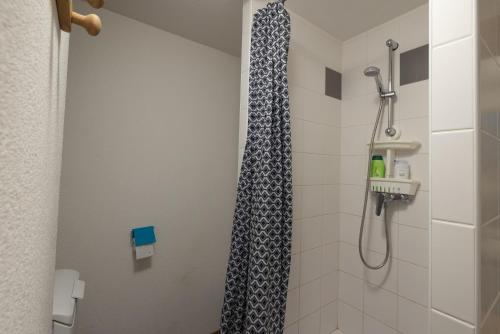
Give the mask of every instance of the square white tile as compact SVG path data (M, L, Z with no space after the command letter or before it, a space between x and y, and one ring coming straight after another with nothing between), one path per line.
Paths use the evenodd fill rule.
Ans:
M301 252L301 233L302 235L301 227L301 223L303 223L299 220L293 220L292 225L292 254L296 254ZM294 198L296 196L295 192L294 194Z
M305 151L304 142L304 125L305 121L301 119L294 117L292 117L291 122L291 129L292 137L291 141L292 146L292 150L294 153L299 152L303 152Z
M338 297L339 285L338 277L339 273L338 271L333 271L321 277L321 305L323 306L331 303L335 301Z
M361 221L361 217L355 215L347 214L340 214L340 227L339 240L343 242L348 243L352 245L357 245L360 228Z
M354 68L364 65L368 63L367 45L367 34L361 34L346 41L342 45L343 61L343 71L347 71Z
M339 193L340 199L340 212L342 213L361 216L362 210L362 204L363 206L362 200L364 193L364 187L360 185L343 185L339 187L340 191Z
M289 277L289 291L298 287L300 283L300 254L293 254L291 257L291 263Z
M341 242L339 252L339 269L356 277L361 278L363 277L363 266L360 259L358 254L358 250L355 246Z
M401 225L399 227L399 258L402 260L425 267L429 267L429 231L427 230Z
M362 334L363 322L363 317L362 312L344 303L339 302L339 327L342 332L346 334Z
M400 52L404 52L429 43L429 7L427 3L415 9L400 17L400 37L401 43L400 48L401 48Z
M362 310L363 308L363 280L350 275L343 272L339 272L339 299L345 303L357 309Z
M321 284L319 279L301 286L300 288L299 301L299 314L301 318L311 314L316 311L320 309L321 303Z
M432 44L437 45L467 36L472 34L473 20L473 0L439 0L431 2L431 24L432 30L431 34L432 38Z
M398 266L399 272L399 295L418 303L424 306L428 306L429 273L428 269L404 261L400 261Z
M463 129L473 128L474 124L474 79L473 38L466 39L433 49L432 54L432 83L431 106L432 110L431 115L432 131L437 131ZM460 2L463 0L451 0Z
M341 136L341 155L359 155L368 156L368 144L370 139L371 131L371 125L361 125L359 126L355 126L344 128L342 128L340 138Z
M324 179L322 184L329 185L335 185L340 183L340 156L323 156L323 172L322 172ZM336 144L340 147L340 143Z
M398 308L398 298L396 294L377 287L365 284L364 293L364 312L374 318L390 327L394 328L397 326Z
M321 246L301 253L300 266L300 285L304 284L321 277L321 273L322 269L321 266L322 250Z
M304 185L319 185L323 184L323 156L316 154L304 154L302 158L303 160L303 181L302 179Z
M358 155L348 156L350 155L345 155L340 157L340 180L341 184L346 185L363 185L366 179L367 169L367 156Z
M287 301L285 320L285 326L287 326L295 322L299 319L299 289L295 289L288 292Z
M325 185L324 187L323 185L324 194L323 213L326 214L335 214L339 212L339 186L337 185Z
M371 270L364 267L364 279L368 282L373 286L377 288L381 288L392 292L397 293L398 289L398 271L399 261L394 258L390 258L388 263L382 268L378 270ZM366 258L369 263L373 265L377 265L383 262L385 256L380 253L376 253L371 251L365 254Z
M307 218L303 220L301 225L302 227L302 242L301 240L302 250L304 251L319 247L322 245L322 238L323 216L317 216L315 217Z
M299 334L319 334L320 330L320 319L321 315L319 310L299 320Z
M323 186L304 186L301 193L302 197L302 209L301 211L304 218L319 216L323 214Z
M338 325L338 303L334 302L324 306L321 310L321 317L320 334L331 334L337 329Z
M397 208L399 215L399 224L416 227L424 229L429 229L430 225L429 214L429 193L425 191L419 191L411 202L399 203L397 204Z
M475 275L474 271L475 265L475 232L474 228L464 225L445 223L433 221L432 226L432 268L431 273L432 307L445 313L467 321L473 324L475 317Z
M401 140L414 141L418 141L420 144L420 148L412 153L429 154L429 120L426 116L421 118L417 118L401 120L399 123L400 125L400 129L402 133Z
M397 103L398 117L402 120L426 117L429 117L429 80L423 80L412 84L404 85L399 88L399 97Z
M339 231L340 219L339 214L330 214L323 216L322 222L322 240L323 244L327 244L334 243L338 242L339 238Z
M406 299L400 297L399 300L398 325L398 329L401 333L408 334L423 334L428 333L429 323L428 315L429 313L427 308Z
M325 83L324 79L325 73L325 66L311 57L305 49L301 48L294 48L290 50L289 56L288 71L289 83L297 85L309 89L318 93L324 93L324 87Z
M331 272L338 270L339 262L339 243L333 243L331 244L327 244L322 247L321 266L322 270L322 274L325 275Z
M327 126L307 121L303 121L303 151L307 153L316 154L321 154L325 153L326 143L327 142L326 137Z
M432 177L432 183L431 188L432 194L432 218L440 220L459 222L470 224L474 224L474 210L475 196L473 191L474 187L474 135L473 131L460 131L456 132L432 134L432 157L431 161Z

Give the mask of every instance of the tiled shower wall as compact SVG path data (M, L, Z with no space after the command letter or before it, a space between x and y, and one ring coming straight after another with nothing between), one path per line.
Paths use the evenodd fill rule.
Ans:
M423 6L343 43L343 91L341 119L340 198L339 315L339 329L346 334L398 333L413 334L427 333L428 316L429 236L429 184L428 169L429 138L428 75L420 76L428 66L426 47L428 43L428 6ZM377 112L379 100L373 78L364 77L363 70L371 64L380 68L384 83L387 79L388 51L385 42L390 37L401 43L395 57L395 89L398 95L394 113L396 127L402 131L401 140L415 140L422 144L417 152L396 157L410 162L412 178L422 183L416 197L411 203L393 204L390 212L391 226L392 260L390 265L379 271L372 271L364 268L358 254L358 234L360 225L367 165L367 147ZM370 195L365 234L365 246L369 262L376 264L381 262L385 253L385 240L382 217L375 217ZM400 71L399 58L403 55L417 54L416 59L405 64L404 85L399 85ZM388 123L385 112L378 136L378 140L387 140L383 132ZM408 79L408 70L419 68L415 76L416 80Z
M479 7L479 87L479 142L480 168L479 172L480 192L479 199L481 203L480 210L479 230L480 276L480 309L479 324L482 334L500 334L500 213L499 209L500 191L499 185L500 179L500 129L499 125L500 119L500 62L498 58L500 50L499 18L500 10L500 0L479 0Z
M292 19L292 33L288 67L292 116L293 173L294 193L293 252L286 321L286 334L331 334L337 327L337 297L338 285L337 281L338 237L338 197L340 138L340 100L325 95L325 67L341 72L341 43L320 29L291 12ZM240 126L239 161L243 153L246 137L247 105L250 33L252 16L255 11L265 5L267 1L246 0L244 5Z
M483 163L479 163L478 139L481 133L478 128L477 73L477 48L479 44L477 26L477 0L430 0L431 84L430 94L431 126L431 239L431 325L432 333L444 333L469 334L478 333L479 315L478 291L479 275L478 233L481 216L492 214L492 218L496 217L498 202L495 198L480 198L478 188L490 191L492 195L496 195L497 175L490 175L491 163L490 159L496 160L496 147L492 149L491 154ZM486 187L482 187L478 181L478 173L494 177L485 181ZM485 205L486 211L479 208L482 201Z
M292 110L294 198L294 227L292 267L285 333L316 334L328 334L339 327L347 334L400 333L425 333L427 328L428 286L428 203L429 199L428 160L428 80L415 81L399 87L399 54L428 44L428 7L424 6L344 43L338 41L292 12L292 35L289 66L290 96ZM391 213L394 254L391 266L380 272L369 272L363 269L356 249L367 155L367 144L377 109L377 100L373 80L363 77L363 69L369 65L379 66L387 79L387 49L384 42L389 38L395 38L401 45L396 56L395 79L399 100L395 105L396 126L403 131L402 139L421 141L422 146L415 155L400 156L411 163L413 177L423 183L413 203L395 206ZM240 163L245 143L246 131L250 31L252 14L267 1L246 1L244 9L242 72L242 90L240 120ZM384 249L382 221L371 216L368 225L374 226L367 230L369 259L376 262L381 260ZM343 73L343 102L325 95L325 66ZM341 54L346 61L341 64ZM369 213L375 209L370 205Z

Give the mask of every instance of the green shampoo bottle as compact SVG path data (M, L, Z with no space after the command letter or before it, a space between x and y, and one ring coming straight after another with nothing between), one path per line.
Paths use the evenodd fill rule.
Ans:
M372 157L371 168L371 177L378 178L384 178L385 176L385 166L383 158L381 155L375 155Z

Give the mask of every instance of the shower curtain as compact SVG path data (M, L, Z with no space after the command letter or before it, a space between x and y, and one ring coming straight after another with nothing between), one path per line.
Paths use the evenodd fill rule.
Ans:
M252 29L250 68L247 140L239 179L230 253L226 279L224 302L222 311L221 334L282 334L284 325L291 251L292 203L292 166L290 116L287 75L287 66L290 35L290 18L284 7L284 0L269 4L255 14Z

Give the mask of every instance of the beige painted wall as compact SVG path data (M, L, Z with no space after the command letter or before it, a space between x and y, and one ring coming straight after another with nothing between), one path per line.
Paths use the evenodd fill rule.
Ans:
M54 1L36 0L32 1L0 1L0 99L0 333L33 334L49 334L51 330L52 291L55 255L63 118L64 113L68 35L60 32Z
M72 37L69 66L68 103L64 145L57 266L76 268L87 283L87 295L80 308L78 334L109 334L210 333L218 329L235 199L237 168L235 158L237 154L240 59L108 11L99 12L104 24L103 32L96 38L89 38L84 32L76 30ZM156 225L158 241L155 254L150 264L135 265L128 233L133 226Z

